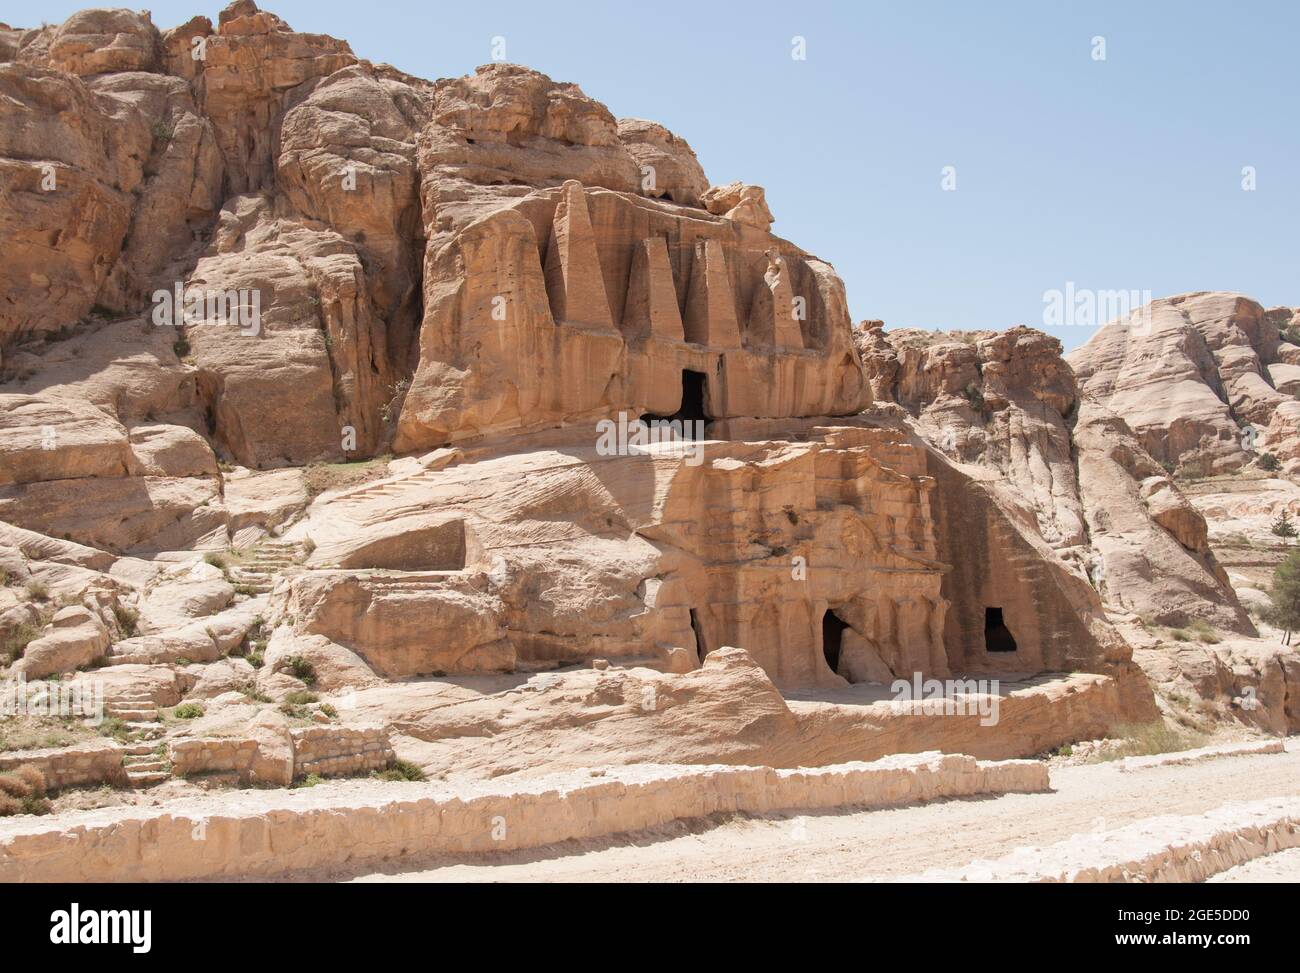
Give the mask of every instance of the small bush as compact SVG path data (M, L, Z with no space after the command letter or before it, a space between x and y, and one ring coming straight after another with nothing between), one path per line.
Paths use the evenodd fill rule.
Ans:
M38 769L30 765L22 765L14 770L0 774L0 791L18 798L31 796L44 797L46 790L46 783L43 773Z
M191 346L186 338L180 336L173 344L173 350L178 359L183 359L191 353Z
M1203 736L1182 731L1169 726L1162 719L1144 724L1126 724L1114 726L1108 736L1113 739L1120 739L1124 742L1119 746L1104 751L1098 758L1104 762L1129 756L1144 756L1183 751L1201 745L1204 740Z
M1199 641L1206 644L1219 644L1221 639L1216 629L1203 619L1194 619L1187 627L1188 631Z
M1276 471L1280 468L1281 464L1277 457L1271 453L1265 452L1259 457L1258 466L1263 470L1267 472L1272 472Z
M40 630L35 626L29 623L21 623L0 638L0 664L8 664L22 657L28 645L40 636Z
M426 779L422 770L414 764L400 760L394 760L386 769L374 772L372 776L379 780L390 781L407 781L418 782Z
M286 668L292 675L307 685L314 685L317 679L313 663L301 656L290 656L286 661Z
M51 809L49 802L45 800L46 782L44 775L36 768L29 765L23 765L10 772L0 774L0 816L19 814L42 814L49 813Z
M173 713L174 717L178 719L192 719L202 717L205 711L200 705L192 703L185 703L176 707Z
M109 716L100 721L97 728L100 735L113 739L119 742L125 742L131 733L130 729L121 718L114 716Z
M289 705L300 706L316 703L319 697L314 693L304 690L300 690L289 693L283 701Z
M338 712L336 708L330 704L326 703L319 706L319 712L332 719L337 718Z
M211 552L204 555L204 562L219 569L224 573L228 572L229 568L228 562L225 556L216 552Z
M298 788L309 788L324 783L324 779L317 774L311 773L294 782L293 787Z
M49 600L49 589L47 584L34 579L27 582L25 589L28 595L33 599L39 601L45 601Z

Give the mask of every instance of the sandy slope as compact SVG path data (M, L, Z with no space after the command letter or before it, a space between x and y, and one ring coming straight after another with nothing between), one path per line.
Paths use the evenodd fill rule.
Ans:
M1112 763L1054 769L1054 793L981 800L961 800L895 810L701 822L612 842L572 843L538 851L455 862L423 862L359 876L336 874L315 877L380 881L803 881L889 878L1006 854L1021 846L1048 844L1078 833L1112 829L1153 815L1198 813L1231 801L1300 794L1300 740L1291 740L1285 754L1224 758L1188 766L1163 767L1122 774ZM1300 877L1299 862L1286 866L1293 877Z

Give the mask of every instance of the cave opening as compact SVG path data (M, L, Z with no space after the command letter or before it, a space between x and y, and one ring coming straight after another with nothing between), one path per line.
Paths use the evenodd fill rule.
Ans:
M1003 609L999 607L985 607L985 647L987 652L1017 652L1017 644L1003 617Z
M707 377L705 373L683 369L682 374L682 394L681 405L677 412L671 415L664 416L647 413L641 416L641 421L647 425L674 422L679 423L683 440L704 439L704 424L710 418L705 409L705 403L707 395Z
M851 627L828 608L823 615L822 622L823 655L830 670L838 674L844 631Z
M691 627L695 637L696 642L698 662L702 666L708 653L702 627L697 614L696 610L692 608L689 612Z

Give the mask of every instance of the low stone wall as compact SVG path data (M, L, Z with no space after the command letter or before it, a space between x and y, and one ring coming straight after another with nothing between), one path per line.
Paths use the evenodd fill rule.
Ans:
M323 725L292 730L290 734L293 741L295 777L315 774L322 777L355 775L385 768L395 760L386 728L380 727L352 727Z
M324 777L357 775L387 767L395 758L384 727L320 725L289 730L293 753L293 778L314 774ZM172 740L168 752L174 774L181 777L215 773L223 774L234 773L247 782L252 776L260 745L257 740L249 737L197 737Z
M1046 764L1032 761L978 762L970 756L927 753L812 769L776 770L767 767L639 765L513 781L487 781L461 784L340 781L300 790L223 792L152 807L112 808L61 816L0 820L0 881L163 881L276 876L310 869L365 865L411 856L509 851L656 827L678 819L737 812L758 813L843 807L885 807L943 798L1047 790L1049 785Z
M1043 848L1022 848L1002 859L975 862L958 869L928 871L903 881L1028 882L1196 882L1256 858L1300 845L1300 798L1292 797L1246 803L1234 802L1201 815L1152 817L1114 831L1079 835Z
M99 786L106 783L116 786L127 784L121 749L109 741L93 741L67 748L20 751L0 753L0 772L12 770L23 765L32 765L44 774L48 790L57 791L73 787Z
M169 745L168 752L173 774L182 777L206 773L236 773L243 779L249 775L258 749L258 742L252 739L231 737L227 738L205 737L173 740Z

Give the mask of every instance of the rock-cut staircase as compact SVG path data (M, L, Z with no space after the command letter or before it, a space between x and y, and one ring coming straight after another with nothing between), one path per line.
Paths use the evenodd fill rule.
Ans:
M162 735L163 727L159 717L157 705L146 692L119 695L105 702L104 709L105 715L121 719L136 738L152 739Z
M253 547L245 558L230 567L229 576L231 582L254 595L264 594L272 590L277 577L298 566L305 558L307 552L301 543L270 538Z
M171 778L171 774L157 744L146 742L122 746L123 763L130 786L139 789L153 786Z

